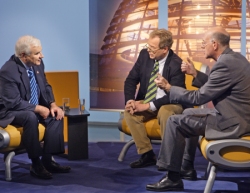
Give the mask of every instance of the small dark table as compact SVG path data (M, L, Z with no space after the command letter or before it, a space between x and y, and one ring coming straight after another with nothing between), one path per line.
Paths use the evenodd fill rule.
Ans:
M68 148L66 148L65 153L66 157L70 160L88 159L88 124L87 117L90 115L88 111L84 110L84 112L80 113L78 108L71 108L71 109L65 112L65 115L68 119Z

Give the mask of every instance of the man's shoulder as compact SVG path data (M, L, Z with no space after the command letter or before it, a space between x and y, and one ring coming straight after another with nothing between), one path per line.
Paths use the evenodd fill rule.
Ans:
M146 57L144 56L149 56L149 54L147 50L148 49L142 49L139 54L139 58L141 56Z
M11 69L9 70L17 68L17 63L14 61L9 60L9 61L6 62L1 68L1 70L6 70Z
M182 62L182 59L176 54L171 50L169 51L171 51L170 54L172 51L172 59L180 63Z
M176 54L171 50L170 49L169 56L170 58L171 56L170 65L170 66L174 66L178 68L180 68L182 61L182 59Z
M6 60L5 64L1 67L0 72L12 71L13 73L15 70L16 68L17 70L18 66L17 62L13 57L12 55L11 57L7 62Z

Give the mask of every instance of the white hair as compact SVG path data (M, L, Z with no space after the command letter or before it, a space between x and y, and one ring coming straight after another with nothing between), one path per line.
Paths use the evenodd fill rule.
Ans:
M40 40L32 36L29 35L23 36L18 39L15 46L15 56L20 58L21 54L25 53L25 54L29 55L31 51L31 47L36 46L41 46L41 44Z

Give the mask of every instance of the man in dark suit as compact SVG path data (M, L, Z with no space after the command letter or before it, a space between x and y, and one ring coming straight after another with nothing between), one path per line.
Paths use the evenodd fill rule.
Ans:
M134 139L138 154L141 154L140 159L135 161L130 164L130 168L139 168L157 164L150 140L147 136L146 130L144 124L144 122L157 117L161 130L161 137L163 134L167 120L170 115L181 114L183 110L182 105L176 104L171 104L166 100L167 96L165 91L156 87L152 77L155 73L159 73L169 81L173 85L185 88L185 74L181 72L181 64L182 60L170 49L173 43L172 34L170 31L163 29L156 29L150 33L145 49L141 50L138 58L135 64L129 73L125 81L124 91L125 97L125 108L124 117ZM138 83L139 87L138 93L135 98L136 90Z
M179 191L184 189L180 174L182 169L182 158L185 157L191 162L195 159L190 155L184 155L184 148L190 144L185 144L185 138L189 138L195 136L204 136L209 140L233 138L239 138L246 134L250 134L250 112L247 110L250 109L250 67L249 63L245 57L229 48L230 35L226 30L221 27L215 27L206 32L202 43L202 47L205 51L206 58L213 58L216 62L208 76L194 69L190 60L182 64L182 70L193 75L193 85L200 88L195 91L188 91L179 87L173 86L161 76L155 79L155 83L161 88L169 93L169 101L173 103L177 103L195 105L201 105L206 103L212 101L215 108L213 112L211 109L201 109L196 115L192 113L188 115L173 115L168 120L163 139L157 163L157 165L166 168L169 172L160 181L154 184L148 184L146 188L152 191ZM186 172L192 172L192 167L190 170L186 169Z
M52 172L61 173L66 173L70 171L70 166L60 166L59 164L52 160L52 154L64 153L63 126L64 111L56 105L51 87L48 83L45 76L44 71L42 48L40 40L32 36L22 36L17 40L15 47L15 53L2 67L0 71L0 126L5 127L9 124L21 126L23 127L23 131L21 143L26 148L28 156L32 161L30 173L33 176L44 179L52 179ZM40 123L44 124L46 128L45 132L43 149L39 141L38 124ZM43 159L39 159L41 155Z

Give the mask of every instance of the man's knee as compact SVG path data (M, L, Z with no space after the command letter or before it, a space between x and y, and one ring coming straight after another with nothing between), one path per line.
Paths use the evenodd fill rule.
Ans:
M168 126L169 125L174 123L178 123L181 118L182 120L182 115L173 115L169 117L167 121Z
M27 119L29 120L27 121L34 121L38 122L38 118L34 112L29 111L25 113L24 114L26 118Z
M159 122L166 121L167 121L170 116L177 114L181 114L183 110L182 106L180 105L176 105L168 104L170 105L165 105L161 106L161 108L159 110L157 117L159 121Z

